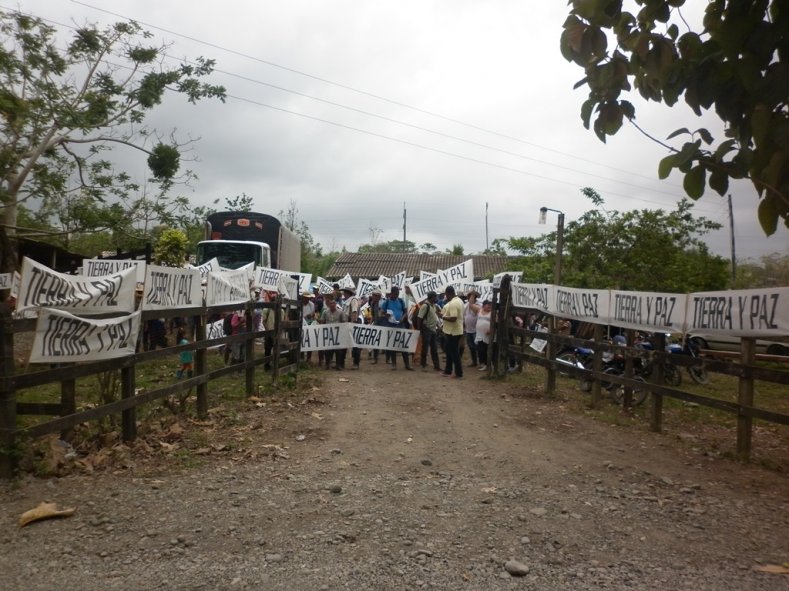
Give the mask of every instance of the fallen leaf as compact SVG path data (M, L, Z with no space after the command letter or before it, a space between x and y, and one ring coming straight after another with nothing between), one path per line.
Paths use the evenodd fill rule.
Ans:
M350 380L346 378L341 378L337 381L341 382L346 383L350 382Z
M59 510L56 503L52 503L42 502L35 508L27 511L20 516L18 527L21 528L32 522L57 517L71 517L75 512L75 508Z
M789 567L784 565L766 564L768 565L755 566L754 569L756 571L768 573L773 574L789 574Z

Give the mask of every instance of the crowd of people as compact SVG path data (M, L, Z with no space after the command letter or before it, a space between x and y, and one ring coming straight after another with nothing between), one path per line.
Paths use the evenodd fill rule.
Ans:
M389 350L367 350L367 361L372 365L377 365L382 357L391 370L397 370L400 356L404 370L415 371L417 363L423 371L440 372L442 376L460 379L464 378L464 368L476 368L481 371L487 369L490 345L492 304L490 300L478 302L479 294L473 291L459 296L451 286L443 293L429 292L426 300L418 303L407 285L402 292L396 285L386 294L376 288L368 297L359 297L354 288L335 285L333 293L321 294L316 290L302 293L302 316L305 323L332 324L346 322L377 325L398 329L415 329L419 331L419 339L415 353L399 353ZM335 349L317 352L318 364L327 369L344 370L348 350ZM362 357L362 349L354 347L351 351L351 369L359 369ZM303 353L304 360L311 364L313 353ZM467 350L468 361L462 361Z

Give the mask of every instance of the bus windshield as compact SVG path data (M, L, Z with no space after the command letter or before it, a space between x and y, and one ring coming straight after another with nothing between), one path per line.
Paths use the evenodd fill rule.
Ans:
M252 262L260 266L268 266L268 258L261 245L253 243L214 241L208 241L198 244L197 255L197 264L202 265L216 257L221 267L231 269L237 269Z

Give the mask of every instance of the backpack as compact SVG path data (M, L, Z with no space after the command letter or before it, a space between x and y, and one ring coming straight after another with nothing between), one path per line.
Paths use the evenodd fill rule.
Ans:
M226 315L223 320L223 331L225 336L230 336L232 333L232 313Z

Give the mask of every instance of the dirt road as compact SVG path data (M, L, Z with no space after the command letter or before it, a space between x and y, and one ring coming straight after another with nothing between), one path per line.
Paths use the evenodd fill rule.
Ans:
M384 363L357 371L326 371L307 397L253 400L240 416L227 407L216 410L211 421L164 428L130 450L117 445L111 470L46 480L26 479L14 486L4 486L0 495L0 589L354 589L535 589L691 589L696 590L789 589L789 575L769 574L755 569L789 561L789 488L786 476L685 450L666 436L618 428L566 413L557 402L539 400L509 383L482 379L471 369L463 381L442 378L434 372L391 371ZM74 517L37 522L17 530L18 516L44 499L77 509ZM169 453L159 462L150 460L157 439ZM184 467L184 458L199 459L202 465Z

